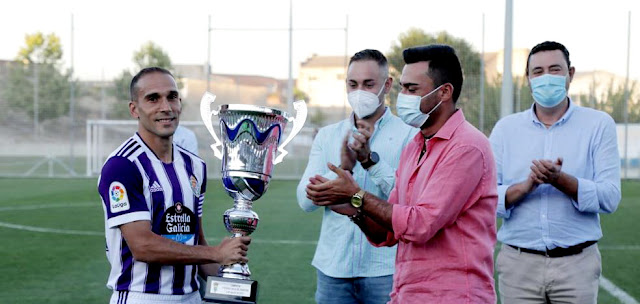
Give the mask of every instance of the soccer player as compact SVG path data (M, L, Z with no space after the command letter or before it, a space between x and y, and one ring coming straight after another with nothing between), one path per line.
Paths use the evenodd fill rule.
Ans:
M152 67L143 69L133 78L130 86L131 100L129 104L130 114L138 120L138 132L126 141L111 154L103 167L98 183L98 190L102 199L105 217L106 252L111 268L107 285L113 292L110 304L130 303L201 303L196 274L200 271L202 275L215 275L220 264L245 263L250 237L226 238L217 246L208 246L203 233L201 217L206 183L206 166L202 159L172 143L172 137L178 125L181 108L181 101L175 80L170 72L162 68Z

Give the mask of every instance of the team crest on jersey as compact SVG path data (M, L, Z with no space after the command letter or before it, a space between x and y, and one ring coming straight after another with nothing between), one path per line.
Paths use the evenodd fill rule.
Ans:
M163 189L158 182L159 181L154 181L151 187L150 188L150 192L152 193L156 192L163 191Z
M190 180L191 187L193 192L195 196L200 196L200 189L199 189L197 180L194 175L191 175Z
M120 182L115 181L110 184L109 191L110 209L111 213L115 213L125 211L130 209L130 206L126 189Z
M197 218L191 210L179 202L167 209L163 215L162 220L162 224L160 229L160 233L162 236L183 244L194 238L196 231L196 224Z

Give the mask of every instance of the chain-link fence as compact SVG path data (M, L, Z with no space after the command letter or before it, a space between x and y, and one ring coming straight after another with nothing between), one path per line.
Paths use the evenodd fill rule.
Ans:
M133 134L137 129L135 120L129 119L127 123L109 121L122 121L127 115L127 102L118 100L110 93L114 88L113 82L75 82L74 121L70 119L70 83L55 84L35 81L40 71L34 71L34 65L13 64L20 70L17 76L24 77L23 83L5 80L0 88L0 105L5 111L0 112L0 139L3 144L0 150L0 176L68 177L75 176L96 175L106 156L124 140ZM614 74L609 80L590 81L596 86L584 85L581 79L582 75L577 75L572 85L571 94L574 101L584 106L593 107L609 113L616 121L623 177L640 179L640 104L635 82L630 85L629 103L625 102L626 94ZM479 76L466 76L464 89L458 103L471 123L488 135L500 114L501 81L485 81L482 89ZM310 108L310 118L305 129L291 144L292 153L276 171L274 178L295 178L301 175L305 166L315 127L311 126L311 118L321 113L332 113L315 120L313 125L324 125L343 118L342 109ZM200 154L209 164L211 177L220 173L219 163L208 147L213 142L199 119L197 96L192 96L186 100L183 122L197 134ZM531 106L532 100L527 84L515 79L514 84L514 109L523 110ZM3 77L17 77L10 64L3 66ZM21 91L20 100L13 99L17 91ZM583 91L573 90L583 85L587 88ZM484 89L484 101L479 97ZM14 90L13 96L5 93ZM624 125L625 116L629 123ZM340 86L335 90L345 90Z

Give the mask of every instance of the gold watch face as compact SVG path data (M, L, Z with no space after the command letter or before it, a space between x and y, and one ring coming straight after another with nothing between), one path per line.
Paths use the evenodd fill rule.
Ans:
M360 208L362 205L363 195L364 194L360 193L364 191L360 191L352 196L351 201L351 205L356 208Z

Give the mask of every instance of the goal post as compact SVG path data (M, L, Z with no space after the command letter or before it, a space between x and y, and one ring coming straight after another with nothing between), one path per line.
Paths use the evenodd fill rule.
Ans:
M86 176L91 177L98 176L103 165L110 153L137 131L138 122L134 120L86 120ZM275 166L272 174L274 179L299 179L306 166L314 134L314 128L304 127L285 148L289 153L285 158L283 162ZM210 146L214 141L202 121L181 121L180 125L188 128L195 133L198 141L198 155L207 163L208 178L221 178L221 161L215 158ZM291 132L292 125L288 123L283 139ZM219 127L215 119L213 128L220 137Z

